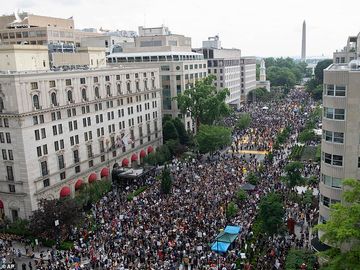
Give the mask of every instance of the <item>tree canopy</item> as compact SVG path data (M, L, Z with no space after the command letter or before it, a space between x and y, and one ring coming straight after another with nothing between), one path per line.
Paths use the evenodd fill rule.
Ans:
M303 179L301 175L301 171L303 168L303 164L300 162L296 161L288 164L285 167L286 176L285 179L289 188L292 189L296 186L301 184L303 183Z
M320 100L322 99L323 89L323 70L327 68L329 65L333 63L332 59L326 59L317 63L317 64L314 71L315 77L310 80L306 83L306 88L307 92L309 92L315 100Z
M229 90L226 88L218 90L214 84L215 76L212 75L196 82L194 87L187 89L182 93L180 93L173 99L177 100L178 106L180 110L183 114L190 112L193 120L196 124L196 130L199 128L200 124L206 124L210 125L221 118L230 114L231 109L225 102L226 97L230 94Z
M360 181L353 179L348 179L343 181L344 190L343 195L343 203L331 204L330 219L324 224L320 224L316 226L316 229L320 230L324 233L320 240L323 240L335 247L326 253L325 254L330 260L325 269L347 269L356 269L360 264Z
M251 121L251 117L249 113L242 113L236 124L236 128L240 130L246 129L250 125Z
M201 125L197 134L195 138L198 144L199 150L202 153L213 152L217 150L221 147L228 145L231 143L231 129L220 126Z
M283 204L279 195L275 193L270 193L262 198L260 202L260 206L259 211L258 218L257 218L260 225L261 231L272 235L280 231L283 224L283 219L285 212L284 207L283 209Z

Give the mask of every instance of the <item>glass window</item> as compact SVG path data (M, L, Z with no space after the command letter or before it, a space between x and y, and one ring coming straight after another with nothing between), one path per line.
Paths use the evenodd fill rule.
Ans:
M345 118L345 110L343 109L335 109L335 113L334 118L338 120L344 120Z
M331 154L325 153L324 154L324 155L323 159L325 163L330 164L331 164Z
M336 85L335 96L339 96L342 97L346 95L346 86L342 86Z
M332 96L334 96L334 85L326 85L327 95Z
M329 207L330 205L330 199L328 197L324 196L322 196L322 201L324 206Z
M333 141L336 143L343 143L344 141L344 133L340 132L334 132Z
M338 166L342 166L343 162L343 157L339 155L334 155L332 156L333 160L333 165Z

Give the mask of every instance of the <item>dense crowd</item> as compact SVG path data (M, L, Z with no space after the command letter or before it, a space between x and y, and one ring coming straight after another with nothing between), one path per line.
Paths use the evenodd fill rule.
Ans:
M82 227L73 229L72 234L76 246L72 251L62 252L48 251L43 258L32 265L37 269L152 269L156 270L197 269L220 269L225 270L236 269L236 262L241 262L243 269L283 269L286 252L292 246L301 246L295 235L266 237L254 240L252 228L257 212L260 199L271 191L278 191L286 199L286 188L280 180L289 152L306 120L306 114L300 114L298 108L303 105L303 112L310 113L311 101L305 92L292 91L285 100L266 103L266 112L261 103L248 105L242 108L242 112L248 112L252 118L251 126L245 130L235 130L233 135L234 141L233 148L239 150L270 150L280 130L291 125L292 131L289 139L280 150L273 150L274 162L264 164L264 170L259 171L260 159L258 155L229 154L225 152L218 152L206 158L195 158L184 162L174 159L171 165L173 179L172 194L166 195L161 193L158 182L152 181L149 188L131 201L127 201L126 196L127 191L119 191L115 189L93 206L90 216ZM226 207L234 199L235 193L246 180L246 173L258 171L261 179L254 192L250 192L245 202L239 205L239 210L236 216L230 220L226 215ZM241 226L241 232L230 250L225 254L217 254L211 251L210 245L215 239L220 230L229 224ZM286 213L298 221L310 219L310 212L288 202L290 210ZM303 172L307 175L318 173L318 169L309 164ZM306 238L306 228L303 228L302 246L308 245ZM250 262L259 251L264 255L256 259L256 264ZM229 118L225 122L233 126L234 119Z

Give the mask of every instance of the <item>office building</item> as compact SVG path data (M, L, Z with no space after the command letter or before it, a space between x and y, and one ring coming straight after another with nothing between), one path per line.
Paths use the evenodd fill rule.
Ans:
M251 56L245 56L240 59L241 74L241 102L246 102L248 94L253 90L256 89L256 58Z
M171 33L167 27L163 26L162 27L150 28L139 27L139 36L135 38L135 43L133 47L124 47L122 52L110 54L107 58L108 64L114 66L120 65L145 68L150 67L159 69L160 75L160 86L162 89L162 109L163 115L168 115L172 117L179 117L183 119L185 126L187 130L195 131L190 115L182 115L178 107L176 101L172 99L186 89L194 86L196 80L203 78L207 76L207 62L204 58L203 54L192 52L191 45L191 39L182 35L176 35Z
M39 200L43 198L50 199L74 195L75 191L84 183L89 183L109 176L112 168L117 165L126 167L135 166L149 153L162 143L161 116L161 95L158 68L138 68L111 67L87 68L74 66L67 69L50 69L47 46L21 45L0 46L0 144L2 153L0 171L0 212L10 219L28 218L33 210L37 209Z
M82 47L98 47L105 48L105 54L108 55L113 52L114 47L115 48L121 48L128 45L127 43L130 43L129 46L133 46L134 40L134 38L130 37L113 36L107 35L101 35L103 36L86 37L82 38L80 43Z
M235 108L239 108L241 100L241 68L240 64L241 58L241 51L238 49L225 49L221 47L221 42L218 35L214 37L209 37L207 41L203 41L203 45L201 49L195 49L192 51L203 54L205 59L207 60L208 68L208 73L213 75L217 78L214 82L215 86L219 89L226 88L230 90L230 95L226 98L226 102L230 105Z

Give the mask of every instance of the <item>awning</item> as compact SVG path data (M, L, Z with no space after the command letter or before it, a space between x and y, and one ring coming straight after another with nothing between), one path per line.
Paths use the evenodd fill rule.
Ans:
M100 175L102 176L100 177L108 177L109 175L109 169L106 167L104 167L101 171Z
M144 158L146 156L146 152L143 150L141 150L140 154L140 158Z
M151 146L149 146L147 150L148 154L152 152L153 152L153 147Z
M60 198L62 198L70 196L71 192L70 188L67 186L65 186L61 189L60 194Z
M75 190L76 190L80 189L83 184L83 180L82 179L78 179L76 183L75 184Z
M1 199L0 201L0 209L4 209L4 205Z
M138 158L136 154L135 153L131 156L131 161L134 162L132 161L137 161Z
M91 183L95 182L97 180L97 176L96 173L91 173L88 178L88 182Z
M226 253L230 245L230 243L221 242L217 241L215 241L212 245L211 250L213 251L222 253Z
M122 167L127 167L129 164L129 160L126 158L125 157L122 161Z
M236 234L232 234L224 232L222 232L218 234L216 238L216 241L228 243L232 243L236 239L238 235Z
M225 228L224 232L230 234L237 234L241 231L241 227L239 226L235 226L227 225Z

